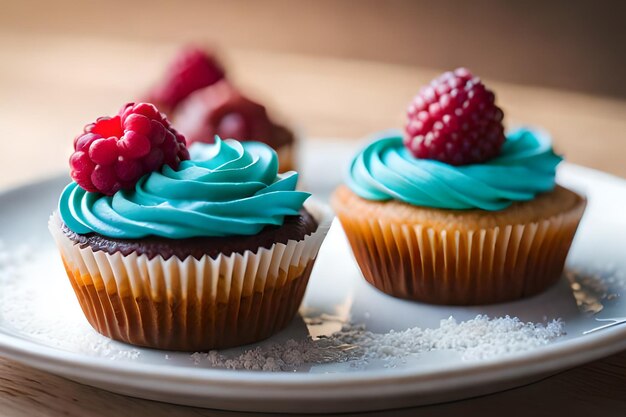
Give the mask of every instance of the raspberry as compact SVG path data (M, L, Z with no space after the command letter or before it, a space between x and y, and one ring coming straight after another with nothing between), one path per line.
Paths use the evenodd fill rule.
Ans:
M146 101L157 103L161 107L167 111L173 111L183 99L196 90L209 86L224 78L224 70L213 54L205 52L201 49L193 47L187 47L178 54L167 69L164 79L151 91L147 95Z
M404 143L415 157L438 160L453 165L462 165L484 162L498 155L505 140L503 123L503 112L495 103L495 94L487 89L480 79L473 76L466 68L460 68L452 72L447 72L432 81L429 86L422 88L407 110L408 118Z
M168 120L154 105L146 103L130 104L124 106L117 116L100 118L94 123L86 126L83 134L79 135L74 142L75 151L70 158L71 177L81 187L87 191L112 195L121 189L132 189L140 178L147 173L159 170L165 163L176 170L181 160L190 159L184 137L172 128Z
M175 115L175 121L177 126L183 133L190 143L197 141L213 143L215 135L225 138L232 138L240 140L254 140L271 144L272 139L273 125L269 118L265 107L242 95L238 90L224 79L216 84L193 93L182 103Z

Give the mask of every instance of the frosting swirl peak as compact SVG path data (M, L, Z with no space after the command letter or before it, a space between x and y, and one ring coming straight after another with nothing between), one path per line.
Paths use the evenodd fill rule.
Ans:
M504 209L516 201L532 200L539 193L554 189L556 167L562 158L553 152L550 138L538 131L527 129L520 129L508 134L499 156L484 163L461 166L454 166L433 160L414 158L403 144L401 132L392 131L382 132L375 141L368 145L353 159L348 176L347 183L353 192L365 199L382 201L396 199L413 205L446 209L478 209L494 211Z
M94 232L110 238L139 239L152 235L175 239L198 237L214 237L257 234L267 225L282 225L285 216L297 215L310 194L295 190L298 174L294 171L278 175L278 159L276 153L268 146L258 142L241 142L216 138L215 144L194 144L190 149L191 159L181 163L177 170L164 166L160 172L153 172L141 178L133 190L122 190L111 196L88 192L71 182L62 193L59 204L59 212L64 223L75 233L84 234Z

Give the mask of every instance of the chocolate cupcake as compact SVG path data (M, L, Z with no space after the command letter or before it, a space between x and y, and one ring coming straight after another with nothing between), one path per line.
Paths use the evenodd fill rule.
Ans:
M210 86L191 93L180 105L174 115L176 125L186 137L189 143L200 142L212 143L215 136L237 138L241 140L250 140L263 142L275 149L279 158L279 167L281 172L292 170L294 166L293 146L295 139L293 133L283 126L275 124L270 118L265 107L245 96L226 80L222 80Z
M379 133L352 161L346 186L338 187L332 198L332 204L349 240L355 257L366 280L385 293L398 297L438 304L480 304L502 302L532 295L544 290L560 278L567 254L586 205L585 199L574 192L555 185L555 170L562 158L554 154L549 136L532 129L518 129L505 136L502 124L502 111L494 104L495 95L465 69L444 75L422 90L410 107L406 132L390 131Z
M101 162L111 159L112 173L123 160L126 165L124 146L134 147L135 136L131 110L117 119L99 119L88 134L99 136L101 120L110 125L120 123L122 134L107 152L119 153L118 157L106 159L97 142L80 141L72 161L81 160L83 165L72 163L74 180L62 193L58 211L50 218L50 230L57 243L69 278L86 318L97 331L114 339L137 345L163 349L195 351L244 345L267 338L286 326L297 312L320 246L329 227L329 216L324 207L310 203L303 206L310 194L295 190L297 173L278 174L277 154L264 143L216 139L215 144L196 144L190 148L190 160L182 152L173 162L141 175L134 184L114 178L103 182L94 172L106 169L88 166L84 154ZM149 120L151 128L143 133L154 146L162 130L171 131L168 120L158 115ZM97 188L105 182L116 182L115 186L104 189ZM84 184L87 176L92 184Z

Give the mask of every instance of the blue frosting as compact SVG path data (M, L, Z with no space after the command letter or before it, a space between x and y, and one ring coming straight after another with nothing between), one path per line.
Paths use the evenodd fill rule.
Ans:
M285 216L297 215L310 194L295 190L298 176L296 172L278 174L278 161L276 153L267 145L257 142L221 141L218 137L215 144L195 144L190 148L191 160L182 161L177 171L165 165L160 172L153 172L141 178L133 190L120 191L111 196L88 192L71 182L62 193L59 204L59 212L64 223L73 231L79 234L94 232L112 238L136 239L152 235L176 239L196 237L212 237L256 234L269 225L282 225Z
M353 192L365 199L381 201L394 199L418 206L448 209L478 209L494 211L504 209L516 201L532 200L538 193L550 191L554 188L556 167L562 159L553 152L551 141L548 136L538 131L524 128L509 133L498 157L481 164L454 166L434 160L416 159L403 144L401 132L389 131L378 135L377 139L355 156L350 167L347 183Z

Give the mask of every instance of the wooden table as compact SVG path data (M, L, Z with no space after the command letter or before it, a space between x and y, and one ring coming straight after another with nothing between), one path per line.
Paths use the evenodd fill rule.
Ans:
M114 113L123 102L130 101L156 78L177 46L169 44L133 43L53 36L47 37L0 38L0 134L3 150L0 154L0 187L12 186L65 170L71 141L85 123L99 116ZM421 85L437 74L431 70L374 63L237 50L224 54L233 78L248 91L261 98L287 122L297 127L308 137L359 138L374 130L401 125L406 104ZM626 177L626 101L503 83L487 80L496 91L509 125L525 123L544 127L553 134L557 149L565 154L568 160ZM485 397L397 412L397 415L453 415L470 411L487 416L514 415L619 415L626 411L626 352L567 371L532 385ZM132 415L169 416L213 416L238 414L176 406L120 396L69 381L4 359L0 359L0 416L109 416Z

